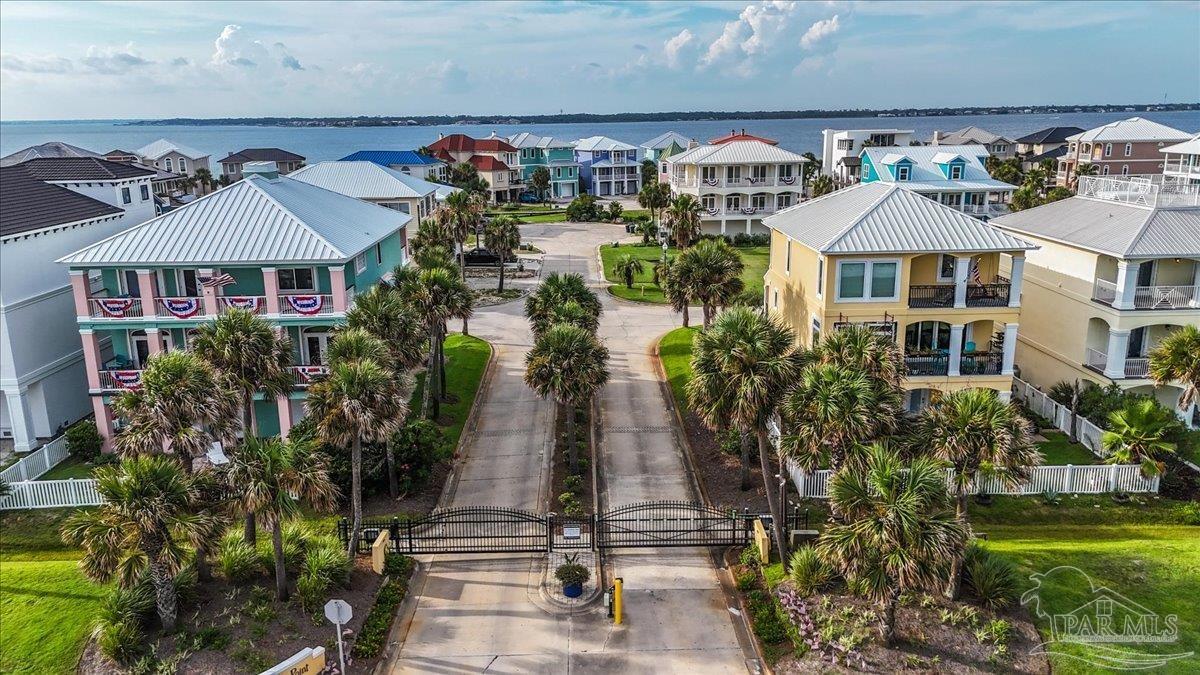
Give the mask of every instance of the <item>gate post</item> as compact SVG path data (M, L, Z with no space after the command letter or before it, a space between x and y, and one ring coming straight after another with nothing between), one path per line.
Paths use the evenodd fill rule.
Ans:
M408 550L410 554L414 553L413 522L412 517L406 518Z
M343 517L338 522L338 533L339 537L344 544L348 544L349 539L348 534L348 524L347 519Z
M389 528L390 532L390 537L394 551L399 554L399 521L398 517L393 517Z
M548 555L553 552L554 519L555 514L551 512L545 517L547 541L546 542L546 551Z
M589 539L590 539L590 547L592 551L598 550L598 539L597 534L598 530L599 514L593 514L589 516L589 522L591 531Z

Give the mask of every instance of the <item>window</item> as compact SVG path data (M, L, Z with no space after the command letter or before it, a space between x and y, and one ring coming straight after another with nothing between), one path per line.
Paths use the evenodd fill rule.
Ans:
M1132 152L1132 143L1126 143L1124 147L1124 156L1127 157L1131 156Z
M375 246L375 255L377 264L382 265L383 261L382 247L381 242L377 242Z
M791 252L792 248L789 240L785 238L784 242L785 250L785 274L790 275Z
M947 281L952 282L955 280L956 256L948 254L940 254L937 281Z
M741 180L741 166L730 166L726 168L726 179L731 182L736 182Z
M179 269L176 275L177 290L178 294L187 297L197 297L203 294L201 285L198 278L198 272L193 269Z
M767 167L764 165L755 165L751 167L751 180L755 182L761 182L767 180Z
M896 179L899 181L908 181L910 174L910 167L906 165L896 166Z
M837 142L837 149L842 150L852 150L854 142L853 139L839 139Z
M949 174L949 178L953 180L958 180L962 178L962 171L963 167L959 165L954 165L950 167Z
M165 159L165 170L169 172L173 172L173 160L169 157Z
M725 207L727 211L740 209L740 196L735 195L731 195L726 197L725 203Z
M1113 144L1109 143L1104 145L1104 156L1107 157L1111 156L1112 152L1112 145Z
M757 209L762 210L767 208L767 203L768 195L764 194L756 194L751 196L751 206Z
M1007 145L1003 144L999 144L994 146L994 152L1000 154L1007 152Z
M880 301L897 299L898 261L843 261L838 263L837 292L837 301Z
M706 195L701 198L701 203L704 209L708 211L714 211L717 207L716 196L712 195Z
M907 325L905 333L905 351L910 352L948 352L950 345L950 327L946 323L934 321L924 321Z
M366 267L366 253L361 253L356 255L354 259L354 265L355 273L358 274L362 273Z
M778 308L779 304L779 298L778 291L777 289L773 291L773 308Z
M818 297L823 296L823 285L825 273L824 266L825 268L825 259L819 256L818 260L817 273L816 292Z
M140 197L143 202L150 199L149 185L140 185Z
M792 193L783 193L776 196L776 208L781 210L790 207L792 204Z
M187 168L187 164L185 158L181 158L178 160L179 166L179 173L186 173L188 169Z
M794 166L789 164L785 164L783 165L778 165L777 170L777 175L781 178L791 178L794 174Z
M701 168L701 180L707 184L714 185L718 179L716 167L706 166Z
M1124 176L1128 176L1129 174L1129 167L1127 164L1123 165L1122 166L1121 171L1121 175Z
M819 319L813 317L811 329L811 341L810 346L815 346L819 343L821 334L821 323Z
M1107 165L1103 165L1101 174L1106 176L1109 175L1110 171L1110 167L1106 164Z
M304 267L300 268L284 268L277 270L277 274L278 286L280 290L289 291L312 291L316 290L315 279L315 274L313 268Z
M121 189L121 196L123 204L131 204L132 200L130 188L126 187Z

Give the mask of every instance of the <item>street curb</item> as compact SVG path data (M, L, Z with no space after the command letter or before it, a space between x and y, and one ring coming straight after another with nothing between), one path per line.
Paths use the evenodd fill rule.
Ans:
M660 387L663 391L664 400L668 401L676 424L672 432L683 455L685 468L694 492L702 503L711 507L711 503L696 470L694 451L687 436L681 411L678 403L675 398L661 361L660 350L661 340L675 328L660 335L653 344L650 353Z
M435 508L444 508L454 496L466 457L464 451L469 441L473 439L477 430L479 415L479 410L487 388L494 376L495 371L498 367L497 350L489 341L483 340L489 346L489 357L466 420L464 422L463 431L455 447L454 455L455 459L448 477L437 502Z
M427 577L425 565L413 558L415 567L408 584L406 596L396 614L388 636L388 640L380 659L372 670L373 675L382 675L393 670L391 666L392 662L399 654L399 646L407 635L420 600L423 594L414 591L418 584L418 580L423 591Z
M726 549L724 556L725 567L721 576L723 589L726 593L728 599L735 599L741 613L740 622L745 632L745 636L750 644L757 659L760 672L770 675L774 673L764 656L761 644L750 626L749 613L741 593L736 589L736 584L731 571L734 563L731 559L732 549Z

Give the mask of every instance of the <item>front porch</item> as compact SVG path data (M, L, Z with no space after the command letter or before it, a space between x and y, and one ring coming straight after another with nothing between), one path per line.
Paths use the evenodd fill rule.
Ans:
M1151 260L1118 260L1110 256L1098 256L1092 298L1096 302L1121 310L1180 310L1200 308L1200 260L1182 258Z

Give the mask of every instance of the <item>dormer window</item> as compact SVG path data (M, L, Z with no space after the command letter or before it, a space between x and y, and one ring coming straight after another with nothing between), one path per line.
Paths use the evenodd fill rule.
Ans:
M963 167L960 165L953 165L949 167L949 178L952 180L960 180L962 177L962 173Z
M910 167L906 165L901 165L896 167L896 181L908 181L910 177Z

